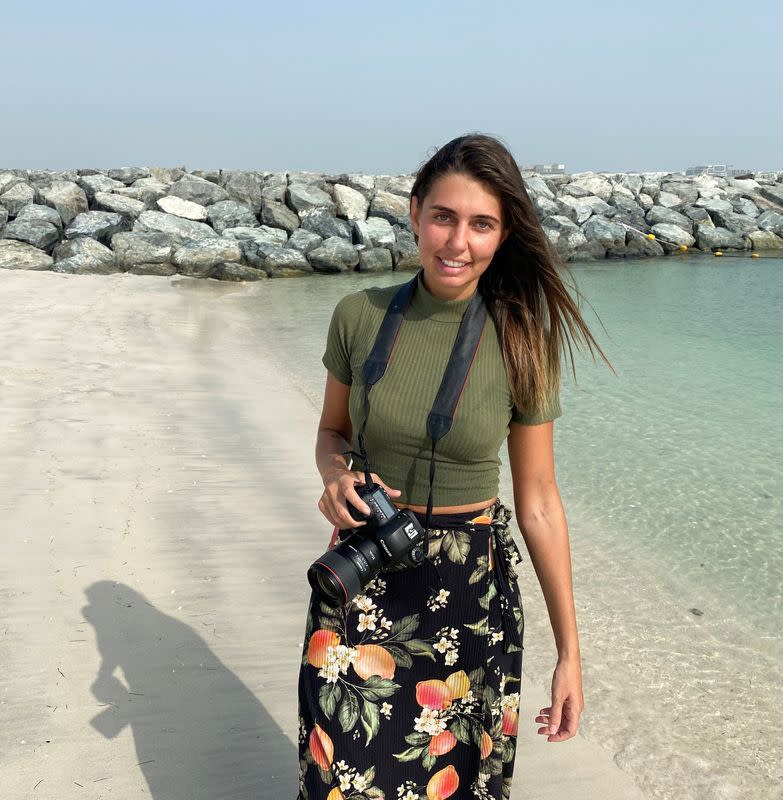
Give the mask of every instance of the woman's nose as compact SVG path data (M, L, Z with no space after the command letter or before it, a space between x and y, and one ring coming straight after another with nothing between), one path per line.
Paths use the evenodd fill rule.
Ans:
M467 226L462 223L458 223L452 227L449 239L449 244L454 250L461 251L465 249L467 241Z

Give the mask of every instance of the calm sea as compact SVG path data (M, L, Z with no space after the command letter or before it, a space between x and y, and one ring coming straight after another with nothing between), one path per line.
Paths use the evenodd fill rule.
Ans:
M583 653L586 705L581 731L611 750L653 798L783 798L778 704L783 678L783 532L783 259L687 255L662 259L570 265L584 301L582 313L617 372L578 354L576 382L565 362L561 396L563 416L554 424L557 474L571 533L575 592ZM251 300L257 307L257 333L303 390L319 405L325 376L320 357L333 304L344 294L365 287L403 282L408 275L347 275L267 282ZM553 653L545 606L527 557L524 587L528 620L525 667L530 677L546 685L551 678ZM512 501L510 478L504 465L500 497Z

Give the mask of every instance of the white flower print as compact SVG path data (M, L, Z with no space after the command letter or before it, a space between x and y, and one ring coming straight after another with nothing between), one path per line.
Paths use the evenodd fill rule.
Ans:
M438 710L424 707L420 716L415 718L415 731L426 733L432 736L436 736L446 729L447 721Z
M374 611L368 614L362 613L359 616L359 622L356 629L360 632L367 630L374 631L376 628L377 617Z
M376 604L368 597L360 594L355 597L353 602L355 606L361 611L366 612L370 611L376 608Z
M391 713L393 706L387 702L384 702L380 709L380 713L390 720Z
M342 792L344 792L350 789L352 784L351 776L345 773L339 776L340 787L339 787Z

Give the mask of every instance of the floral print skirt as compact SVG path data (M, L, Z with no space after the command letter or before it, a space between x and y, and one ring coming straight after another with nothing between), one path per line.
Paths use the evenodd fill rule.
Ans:
M352 602L335 610L311 595L299 682L299 800L444 800L449 797L509 798L517 735L524 628L524 619L515 566L522 559L508 529L512 511L499 500L479 513L433 516L429 536L429 560L418 567L380 573Z

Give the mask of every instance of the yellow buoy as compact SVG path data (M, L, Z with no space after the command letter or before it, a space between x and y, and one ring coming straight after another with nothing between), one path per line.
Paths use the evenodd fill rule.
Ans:
M723 255L723 252L718 250L714 252L714 256L719 257Z
M655 240L655 235L651 233L650 232L647 236L648 240Z
M755 252L752 252L751 255L752 258L758 258L759 256L759 254Z
M687 251L688 249L688 247L686 245L682 244L679 246L679 250L683 252Z

